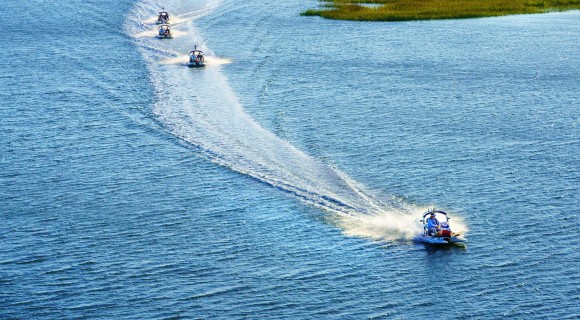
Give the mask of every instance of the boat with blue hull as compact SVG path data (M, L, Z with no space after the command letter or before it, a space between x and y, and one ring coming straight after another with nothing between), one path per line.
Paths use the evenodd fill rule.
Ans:
M159 39L172 39L173 37L170 26L166 24L161 24L158 29L158 33L156 37Z
M467 240L451 230L449 223L450 218L449 218L447 213L443 211L432 209L424 213L420 221L423 225L423 233L418 235L414 239L414 241L434 245L440 245L463 244L467 242Z
M193 68L200 68L205 66L205 61L204 54L201 50L197 49L197 44L195 47L194 45L194 50L190 51L189 56L189 60L187 64L188 67Z

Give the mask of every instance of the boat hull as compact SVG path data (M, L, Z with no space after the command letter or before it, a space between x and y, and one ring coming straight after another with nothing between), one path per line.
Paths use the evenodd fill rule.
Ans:
M200 68L205 67L205 64L203 63L190 62L186 65L190 68Z
M435 237L422 234L414 238L414 241L424 243L435 245L441 245L460 244L465 243L468 241L460 237L455 236L447 237Z

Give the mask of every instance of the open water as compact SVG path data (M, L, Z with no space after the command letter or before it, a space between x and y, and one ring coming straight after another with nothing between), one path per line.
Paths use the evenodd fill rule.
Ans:
M580 318L580 255L578 222L580 167L580 12L570 12L483 19L392 23L364 23L301 17L300 12L317 5L317 1L209 0L187 1L48 1L4 2L4 12L18 13L18 19L1 21L4 45L0 52L0 267L0 319L576 319ZM432 206L452 214L452 227L463 232L470 241L466 247L435 248L411 242L421 213ZM155 40L154 16L162 6L172 14L175 39ZM189 69L183 65L194 44L206 52L207 68Z

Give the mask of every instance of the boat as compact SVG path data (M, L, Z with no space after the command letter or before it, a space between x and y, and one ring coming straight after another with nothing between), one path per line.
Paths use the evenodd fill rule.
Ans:
M197 49L197 46L194 46L194 50L190 51L189 56L189 60L187 64L188 67L193 68L205 67L204 59L204 55L202 51Z
M446 212L434 209L430 209L422 215L422 219L418 221L423 224L423 233L418 235L414 239L414 241L419 242L436 245L462 244L467 242L467 240L451 230L449 223L450 218ZM437 228L432 227L430 231L428 227L428 220L433 214L439 223L439 227Z
M160 11L158 15L158 18L156 22L158 24L169 24L169 16L168 12L162 11Z
M159 31L156 37L159 39L169 39L173 38L172 34L171 33L170 26L166 24L161 24L158 29Z

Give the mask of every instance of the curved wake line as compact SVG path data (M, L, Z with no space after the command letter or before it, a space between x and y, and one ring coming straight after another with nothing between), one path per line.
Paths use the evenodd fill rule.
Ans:
M307 203L331 213L330 219L348 234L380 239L407 238L421 231L415 215L422 209L394 198L386 200L378 197L343 173L304 153L264 128L246 113L221 70L221 65L230 61L226 59L207 56L208 67L201 70L191 70L183 66L185 54L196 43L190 42L154 39L150 32L156 30L156 26L143 24L152 14L152 5L146 0L142 0L135 7L127 23L127 33L132 36L147 63L158 100L152 109L159 122L173 135L198 150L199 154L213 162L248 176L285 192ZM176 12L181 21L171 29L176 32L190 35L200 43L205 43L193 25L194 19L204 16L216 9L220 2L209 0L204 3L180 8L182 13ZM199 49L211 52L204 44Z

